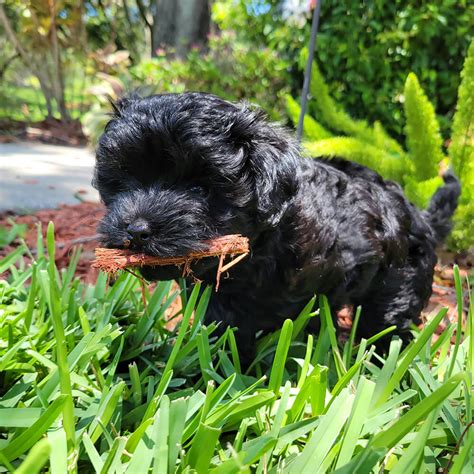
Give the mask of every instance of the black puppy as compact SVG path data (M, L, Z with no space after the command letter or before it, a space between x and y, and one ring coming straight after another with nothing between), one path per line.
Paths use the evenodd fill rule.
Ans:
M107 125L98 145L94 183L109 211L98 228L108 246L119 248L129 239L132 248L156 256L182 255L200 248L200 242L220 235L240 233L250 238L251 255L234 268L211 299L206 320L215 320L239 328L238 335L243 352L250 349L258 330L267 331L278 327L286 317L294 317L315 293L327 295L333 313L345 305L363 305L359 333L366 337L394 324L403 338L409 337L408 329L411 322L418 322L420 313L430 297L435 260L435 247L448 233L460 190L458 180L451 174L445 175L445 185L436 192L427 211L420 211L410 204L397 184L385 180L368 168L340 159L311 159L303 157L294 139L283 129L266 121L262 112L241 104L234 104L202 92L123 99L115 105L115 116ZM217 259L205 259L193 265L194 276L206 282L214 282L216 274ZM147 267L142 272L147 279L172 279L181 276L177 267Z

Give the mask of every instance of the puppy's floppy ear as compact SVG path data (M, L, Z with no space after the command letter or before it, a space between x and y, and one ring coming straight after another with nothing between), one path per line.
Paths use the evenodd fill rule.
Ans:
M259 219L264 224L274 226L279 222L298 186L298 168L299 150L297 144L287 131L275 124L267 123L265 113L259 109L251 108L247 105L243 104L234 119L229 131L232 138L243 150L245 158L245 169L252 179L254 188L254 202Z

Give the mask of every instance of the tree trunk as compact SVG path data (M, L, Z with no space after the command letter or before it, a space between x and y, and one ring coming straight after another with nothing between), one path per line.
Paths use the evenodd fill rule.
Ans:
M153 13L156 8L156 0L150 0L150 8L151 12L148 12L145 6L141 0L136 0L137 5L140 16L143 22L149 31L150 36L151 52L152 57L156 56L156 49L153 42L155 33L154 32L155 25L154 20L155 17Z
M202 47L207 44L207 38L210 26L210 9L208 0L155 0L153 15L152 42L152 56L156 56L156 50L161 47L166 48L173 48L179 57L185 57L192 47Z
M62 71L62 65L59 51L59 47L57 34L56 15L56 7L55 0L49 0L48 3L50 11L50 19L51 23L50 28L51 48L51 52L53 60L52 82L53 84L54 97L57 104L58 110L62 119L69 120L70 116L66 106L64 86L64 81Z
M49 87L47 83L45 83L40 79L38 78L40 83L40 87L42 92L45 99L47 111L47 118L52 118L53 116L52 101L52 94Z

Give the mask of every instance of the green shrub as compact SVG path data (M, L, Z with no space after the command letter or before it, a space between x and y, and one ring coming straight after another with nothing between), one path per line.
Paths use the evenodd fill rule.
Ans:
M124 93L136 90L143 95L155 93L178 93L186 91L196 91L212 93L231 101L247 100L263 107L272 119L281 118L285 107L285 95L289 93L287 67L286 62L279 59L276 53L265 47L259 48L249 44L237 41L233 33L223 33L209 39L209 49L205 53L197 50L191 51L185 60L173 59L171 53L162 51L157 58L144 60L128 70L121 69L115 74L98 73L97 77L100 81L88 90L95 103L81 120L87 137L94 145L102 132L111 112L110 99L115 99Z
M171 59L164 51L161 57L145 60L131 69L131 75L137 82L154 87L157 92L170 92L199 91L212 93L232 101L247 99L258 104L266 110L273 119L280 117L284 109L284 96L288 91L289 78L286 69L287 65L285 61L280 60L277 54L269 48L261 47L238 41L232 32L224 32L209 39L208 51L204 53L197 50L190 53L186 60Z
M409 74L405 86L404 105L406 121L406 139L407 151L386 133L380 124L376 123L372 126L366 121L352 119L330 95L329 90L317 66L314 66L314 79L311 86L312 106L315 116L307 119L304 131L305 145L310 154L324 156L341 156L373 168L386 178L395 180L401 184L410 200L421 208L426 208L432 195L442 183L439 173L442 162L451 164L462 185L462 193L459 206L454 218L455 226L450 242L452 248L467 249L474 245L474 150L474 40L469 49L463 70L456 113L453 122L451 144L449 148L449 157L444 155L442 148L442 140L433 106L429 101L419 83L415 74ZM287 114L296 125L300 109L297 103L292 99L287 99ZM328 137L326 127L335 132L342 133L347 136Z
M471 410L473 314L471 304L465 325L461 317L433 342L432 338L447 309L433 316L422 330L414 329L414 341L402 352L399 339L393 339L386 359L375 356L371 341L362 340L355 346L353 331L343 347L338 347L326 299L320 298L320 310L313 310L314 298L295 321L286 320L281 329L258 340L256 358L247 372L242 370L233 330L216 337L216 325L201 323L212 288L199 293L199 284L189 295L183 283L178 291L172 291L171 282L158 282L152 293L145 289L143 295L138 279L128 273L120 274L109 287L106 274L100 274L95 285L87 285L73 276L79 253L73 253L71 267L60 271L55 267L53 226L49 225L47 243L48 257L39 231L38 248L31 266L21 259L27 251L23 246L0 261L0 273L8 269L11 276L0 281L0 424L2 431L0 466L6 472L93 472L168 473L331 472L346 473L393 472L439 472L452 460L452 472L468 472L474 439L472 430L461 436L473 419ZM180 322L171 330L166 317L175 299L181 299ZM303 331L311 318L321 318L321 330L317 341ZM455 270L460 315L464 306L459 275ZM455 329L457 337L453 345L450 340Z
M407 78L405 85L405 100L404 105L406 120L406 125L405 129L407 145L412 164L413 178L419 181L426 180L434 177L438 174L440 163L443 158L442 149L442 140L439 131L439 127L432 104L430 103L421 87L415 74L410 73Z
M462 73L462 79L459 89L457 107L453 122L451 143L449 149L449 155L454 169L463 184L459 210L457 214L457 225L452 234L453 242L460 247L466 242L474 246L474 40L470 46Z
M469 0L439 0L435 2L415 2L407 0L361 2L357 0L323 0L322 5L316 55L323 74L329 83L330 92L351 116L371 122L380 121L392 135L399 139L403 136L404 119L400 106L407 74L412 71L417 75L438 112L444 138L449 136L449 125L453 114L462 61L474 32L474 6ZM256 44L269 46L279 52L280 56L287 59L290 67L298 62L301 50L307 47L310 34L310 17L300 16L300 22L292 22L283 18L280 0L263 0L249 4L246 0L220 0L215 3L215 19L221 28L234 30L243 38ZM301 88L301 73L297 67L292 67L292 93Z

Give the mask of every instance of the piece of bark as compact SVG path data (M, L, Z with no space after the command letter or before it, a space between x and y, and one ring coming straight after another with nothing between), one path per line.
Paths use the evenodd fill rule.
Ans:
M96 259L91 265L108 273L115 273L120 270L136 267L151 266L184 265L183 272L185 276L191 272L191 264L196 260L209 257L219 257L219 263L216 278L216 292L219 286L220 278L222 273L227 271L245 257L249 252L249 242L247 238L237 234L235 235L227 235L206 241L207 249L201 251L191 252L185 256L163 257L150 256L142 253L136 253L129 250L98 248L95 249ZM224 265L224 260L227 255L237 257Z

